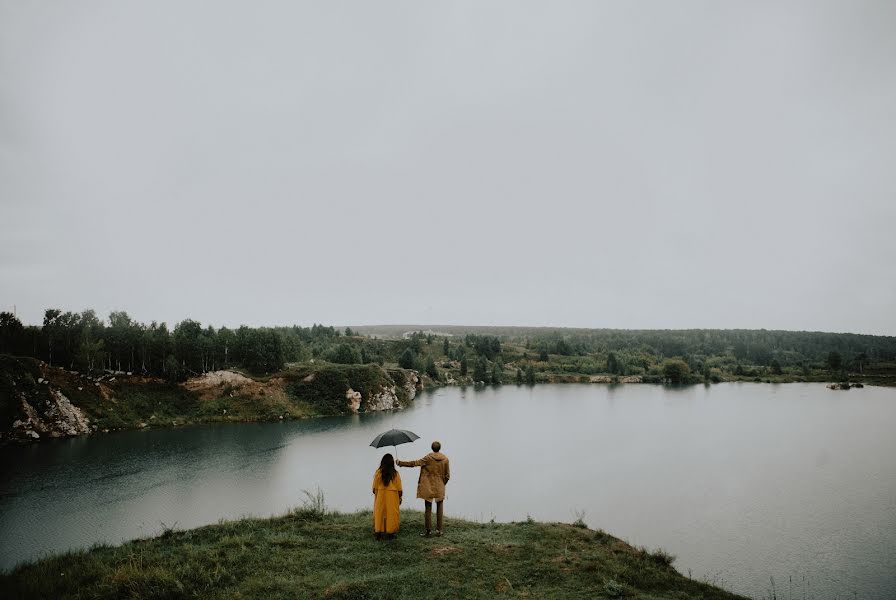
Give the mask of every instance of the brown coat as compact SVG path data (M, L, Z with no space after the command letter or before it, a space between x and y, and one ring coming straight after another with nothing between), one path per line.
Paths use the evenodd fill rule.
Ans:
M435 499L440 501L445 498L445 485L450 479L449 462L448 457L440 452L431 452L422 458L414 461L396 461L400 467L421 467L417 489L417 498L429 501Z

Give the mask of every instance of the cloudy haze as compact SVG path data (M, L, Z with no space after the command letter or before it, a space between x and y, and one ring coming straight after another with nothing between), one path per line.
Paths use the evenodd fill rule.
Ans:
M192 318L218 325L400 322L645 328L734 327L896 333L896 2L876 2L340 2L0 2L0 306L35 324L45 308L125 310L141 321Z

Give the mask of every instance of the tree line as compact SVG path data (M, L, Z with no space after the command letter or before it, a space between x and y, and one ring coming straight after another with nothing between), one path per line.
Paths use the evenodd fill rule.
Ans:
M76 312L47 309L41 326L25 326L10 312L0 312L0 353L30 356L70 370L88 371L107 370L129 372L176 379L218 369L240 367L259 373L273 372L283 368L286 362L305 360L331 350L334 341L342 334L332 327L315 324L311 327L263 327L215 328L190 319L179 322L171 329L163 322L140 323L123 311L113 311L106 320L99 318L93 309Z

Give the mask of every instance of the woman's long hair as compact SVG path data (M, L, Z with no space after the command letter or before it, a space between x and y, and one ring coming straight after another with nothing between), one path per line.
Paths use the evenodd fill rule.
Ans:
M381 479L384 486L388 486L395 476L396 472L394 460L391 454L388 453L383 456L380 466Z

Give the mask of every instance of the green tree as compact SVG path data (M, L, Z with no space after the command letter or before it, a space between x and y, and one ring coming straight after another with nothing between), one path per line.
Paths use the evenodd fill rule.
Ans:
M243 361L244 366L251 371L258 373L268 373L277 371L282 369L284 365L283 350L280 336L272 329L266 328L250 329L248 337L248 342Z
M533 365L531 363L527 365L526 372L526 383L529 385L535 385L536 381L535 373Z
M539 351L539 360L543 362L547 362L549 360L549 356L548 352L546 348L541 348Z
M351 344L343 343L330 349L324 354L324 358L329 361L340 364L360 364L362 360L361 354L357 346Z
M503 370L501 366L498 361L495 361L492 366L491 377L491 384L499 385L503 383Z
M524 381L524 375L522 370L518 367L516 370L516 378L515 380L517 385L521 385Z
M482 356L478 356L474 365L473 378L475 382L487 382L488 378L488 367L486 358Z
M562 338L556 342L554 349L554 353L567 356L573 354L573 349L571 345L566 340Z
M466 376L468 372L468 364L466 354L463 354L460 360L460 372L461 376Z
M13 313L7 312L0 312L0 353L16 354L20 354L20 348L23 347L24 333L24 328L21 322Z
M772 374L779 375L783 373L780 363L777 359L772 359L770 366Z
M345 330L344 335L347 337L351 337L355 335L353 331L350 327L346 327Z
M202 369L201 343L200 341L203 331L200 323L189 318L176 325L173 332L174 352L175 358L180 362L182 369L188 373L199 373ZM246 363L257 364L254 353L258 351L248 337L246 352L251 355ZM120 334L116 339L116 349L112 350L113 354L120 353L125 341ZM113 324L112 329L116 330L116 325ZM244 328L250 332L257 331Z
M425 363L425 370L426 374L433 378L437 380L439 379L439 374L434 360L432 356L427 356Z
M406 369L414 369L416 362L417 356L415 352L410 347L405 349L403 353L399 357L398 361L399 367Z
M177 381L182 378L183 374L181 363L172 355L169 355L165 358L164 369L166 377L169 381Z
M42 331L46 337L48 352L48 363L52 368L53 362L53 357L54 343L60 336L60 317L63 312L59 309L47 309L45 312Z
M828 354L826 361L828 367L831 372L835 372L840 370L842 366L842 358L839 352L833 351Z
M443 353L447 356L449 356L450 348L449 340L446 336L443 340Z
M619 374L619 365L618 360L616 356L613 352L610 352L607 357L607 368L610 373L615 374Z
M685 361L679 358L673 358L665 361L663 365L663 378L673 383L680 383L687 382L690 373L690 369Z
M88 372L93 371L96 365L101 364L104 348L104 340L92 340L85 338L80 343L77 360Z

